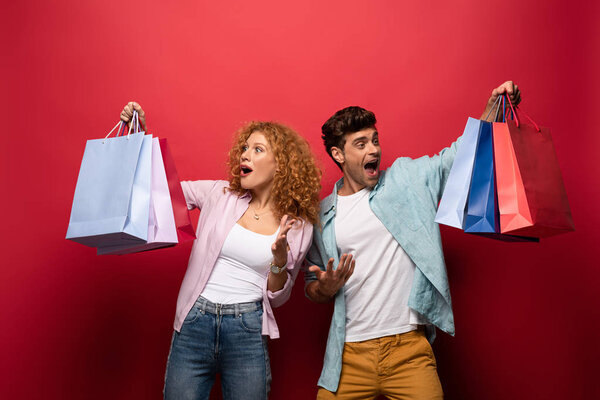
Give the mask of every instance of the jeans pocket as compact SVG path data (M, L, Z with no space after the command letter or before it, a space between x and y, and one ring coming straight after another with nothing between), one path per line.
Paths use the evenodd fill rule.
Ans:
M251 312L243 313L239 319L240 320L240 324L244 330L250 333L255 333L261 331L262 327L262 317L263 313L261 309L260 311L255 311Z
M183 324L187 324L195 322L201 314L201 312L198 307L194 306L193 306L188 313L185 318L183 322Z

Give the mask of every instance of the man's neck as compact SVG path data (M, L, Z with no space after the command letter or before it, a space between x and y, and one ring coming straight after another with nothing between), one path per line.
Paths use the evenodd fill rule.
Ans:
M365 188L365 186L358 183L350 179L345 175L344 175L343 179L343 183L342 187L338 190L338 195L342 196L346 196L351 195Z

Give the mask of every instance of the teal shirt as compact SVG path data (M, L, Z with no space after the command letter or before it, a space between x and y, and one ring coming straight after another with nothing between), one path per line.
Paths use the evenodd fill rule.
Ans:
M438 204L455 156L459 140L433 157L426 156L416 159L403 157L396 160L391 167L381 173L379 181L370 193L369 202L372 211L394 237L416 266L412 287L408 302L408 306L422 315L433 325L428 327L427 336L431 343L435 337L435 326L454 336L454 321L449 287L442 249L439 227L434 221ZM344 287L337 292L334 301L334 311L329 331L323 369L319 380L318 385L332 392L337 392L342 364L342 356L345 340L345 326L346 316ZM336 183L332 193L321 202L320 220L321 230L315 226L312 246L307 257L307 262L324 270L329 258L334 258L334 269L338 265L339 257L335 234L335 222L337 198L337 191L342 187L342 179ZM306 284L316 279L315 274L305 271Z

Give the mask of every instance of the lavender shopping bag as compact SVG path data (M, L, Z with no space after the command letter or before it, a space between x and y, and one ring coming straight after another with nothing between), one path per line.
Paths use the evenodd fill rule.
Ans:
M150 201L151 157L151 136L146 136L143 132L125 133L125 125L119 122L104 139L87 140L86 146L79 173L66 238L90 247L116 245L126 243L145 243L148 235L147 227ZM122 127L116 137L107 138L118 126Z
M158 138L152 138L152 170L150 210L148 222L148 236L147 243L143 244L137 244L99 247L97 251L98 255L109 254L126 254L173 246L178 243L177 234L167 179Z

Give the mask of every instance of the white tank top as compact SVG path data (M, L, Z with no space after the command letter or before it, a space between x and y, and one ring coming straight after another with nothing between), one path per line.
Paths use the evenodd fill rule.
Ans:
M272 235L265 235L256 233L245 228L236 223L226 238L207 284L200 295L213 303L230 304L258 301L262 300L263 290L269 270L269 266L272 258L271 246L275 240L279 229Z

